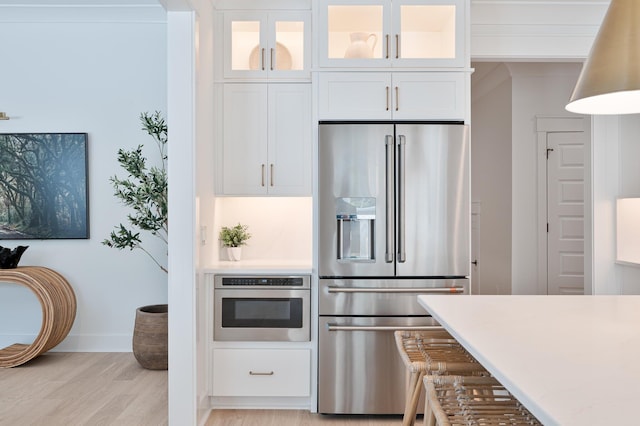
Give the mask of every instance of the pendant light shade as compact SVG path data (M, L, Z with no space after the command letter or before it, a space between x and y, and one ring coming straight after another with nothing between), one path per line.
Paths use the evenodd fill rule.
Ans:
M612 0L578 80L566 109L571 112L586 114L623 114L640 113L640 0Z

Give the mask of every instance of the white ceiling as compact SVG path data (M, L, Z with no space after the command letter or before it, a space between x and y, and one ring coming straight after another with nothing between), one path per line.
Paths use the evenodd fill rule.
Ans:
M130 6L147 5L158 5L160 0L0 0L0 5L5 6L73 6L78 5L101 6L117 6L126 5Z

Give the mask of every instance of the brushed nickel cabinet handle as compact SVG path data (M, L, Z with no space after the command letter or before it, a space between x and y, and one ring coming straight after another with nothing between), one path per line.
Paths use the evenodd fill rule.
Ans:
M265 68L265 49L263 48L262 47L261 52L262 69L264 72Z
M395 45L396 53L395 58L398 59L399 57L399 36L397 33L395 36L396 47Z
M270 70L274 71L274 50L272 47L270 50Z
M270 376L274 375L274 371L266 372L259 372L249 371L249 375L256 376Z
M327 326L327 331L389 331L400 330L423 331L442 330L445 329L441 326L351 326L347 325L343 326L339 325L329 324Z
M396 104L395 111L398 111L399 109L399 89L397 85L395 88L395 98Z
M272 164L270 164L270 186L273 187L274 185L274 165Z
M265 166L263 163L261 166L261 186L264 187L265 185Z
M386 86L386 111L389 111L389 86Z
M385 58L388 59L389 59L389 35L387 34L385 35L386 45L386 54Z
M347 294L360 293L397 294L462 294L466 291L464 287L426 287L422 288L418 287L387 288L373 287L340 287L330 286L326 288L328 293L343 293Z

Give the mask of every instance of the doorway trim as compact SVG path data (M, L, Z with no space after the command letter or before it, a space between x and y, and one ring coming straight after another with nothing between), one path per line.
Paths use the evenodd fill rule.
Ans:
M548 294L547 261L547 188L546 178L547 174L547 134L557 132L585 132L585 151L586 155L584 164L585 170L584 183L585 187L584 212L584 220L585 228L584 233L585 249L590 246L593 237L591 231L592 213L591 182L591 142L590 121L588 117L580 116L542 116L536 116L537 145L536 150L538 160L537 165L537 179L538 209L537 216L538 220L537 263L538 278L537 289L538 294L544 295ZM584 294L592 294L591 275L585 273ZM590 270L592 261L591 256L585 255L585 271Z

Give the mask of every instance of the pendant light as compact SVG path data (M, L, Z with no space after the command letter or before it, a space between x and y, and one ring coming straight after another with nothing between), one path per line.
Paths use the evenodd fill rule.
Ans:
M566 109L571 112L586 114L625 114L640 113L640 0L612 0L578 80Z

